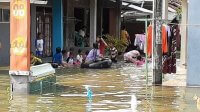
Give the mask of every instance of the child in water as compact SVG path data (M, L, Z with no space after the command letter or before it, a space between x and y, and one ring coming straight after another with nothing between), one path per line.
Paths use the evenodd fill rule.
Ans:
M112 61L112 62L116 63L117 61L117 57L118 51L117 50L111 42L110 49L110 54L111 56L110 57Z
M64 59L63 61L63 56L61 50L60 46L59 48L58 46L56 49L56 54L54 54L53 59L53 64L57 64L59 66L67 67L67 63L65 63Z
M74 49L72 48L71 47L68 53L67 51L67 60L66 60L69 66L70 64L72 66L74 63Z
M44 43L44 41L42 33L39 33L37 38L35 42L36 52L36 56L39 57L43 57Z
M77 65L81 65L82 61L83 63L83 59L82 50L80 48L78 51L78 55L76 57L76 61L77 59L76 63Z
M42 64L42 60L41 59L36 57L32 51L31 54L31 65L33 65L33 66Z

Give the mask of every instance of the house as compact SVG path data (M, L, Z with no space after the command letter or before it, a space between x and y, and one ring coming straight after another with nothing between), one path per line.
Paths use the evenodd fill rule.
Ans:
M121 0L31 0L31 13L30 11L31 17L31 51L35 52L35 40L38 34L41 33L44 35L45 43L45 52L44 50L46 56L52 56L53 53L55 53L55 48L60 47L64 49L68 49L71 47L79 47L81 46L76 46L75 41L76 43L75 36L76 32L79 32L82 26L86 26L86 31L85 29L87 40L87 45L83 46L84 48L88 47L92 47L92 43L96 41L96 36L100 36L105 33L119 37L120 33L120 20L121 10L120 8L121 4ZM0 40L2 47L0 50L0 66L8 66L9 62L10 52L9 54L10 46L10 13L9 8L10 10L10 3L9 5L10 0L0 0Z

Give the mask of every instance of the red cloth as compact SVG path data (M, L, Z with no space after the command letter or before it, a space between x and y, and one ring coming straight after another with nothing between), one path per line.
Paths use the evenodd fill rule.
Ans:
M168 51L167 36L167 31L165 27L166 26L162 26L162 51L163 53L167 53ZM151 24L148 28L148 35L147 48L147 52L148 56L151 56L152 54L152 27Z
M100 54L103 55L104 55L106 46L102 40L99 41L99 46Z

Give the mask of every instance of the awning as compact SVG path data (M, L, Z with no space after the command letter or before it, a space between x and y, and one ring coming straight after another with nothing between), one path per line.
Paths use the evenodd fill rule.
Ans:
M138 14L142 16L143 15L152 15L153 13L153 0L122 0L122 16L138 16ZM177 8L180 8L181 6L181 1L179 0L169 0L169 4L168 11L171 13L176 13Z
M48 0L30 0L31 3L36 4L47 4ZM9 0L0 0L0 2L5 2L3 3L10 2L10 0Z

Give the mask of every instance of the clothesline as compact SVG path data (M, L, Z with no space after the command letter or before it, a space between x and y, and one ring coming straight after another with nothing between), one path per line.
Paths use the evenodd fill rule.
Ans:
M149 21L158 20L162 20L162 24L176 25L183 26L200 26L200 24L185 24L175 23L171 23L171 20L161 19L137 19L137 21Z

